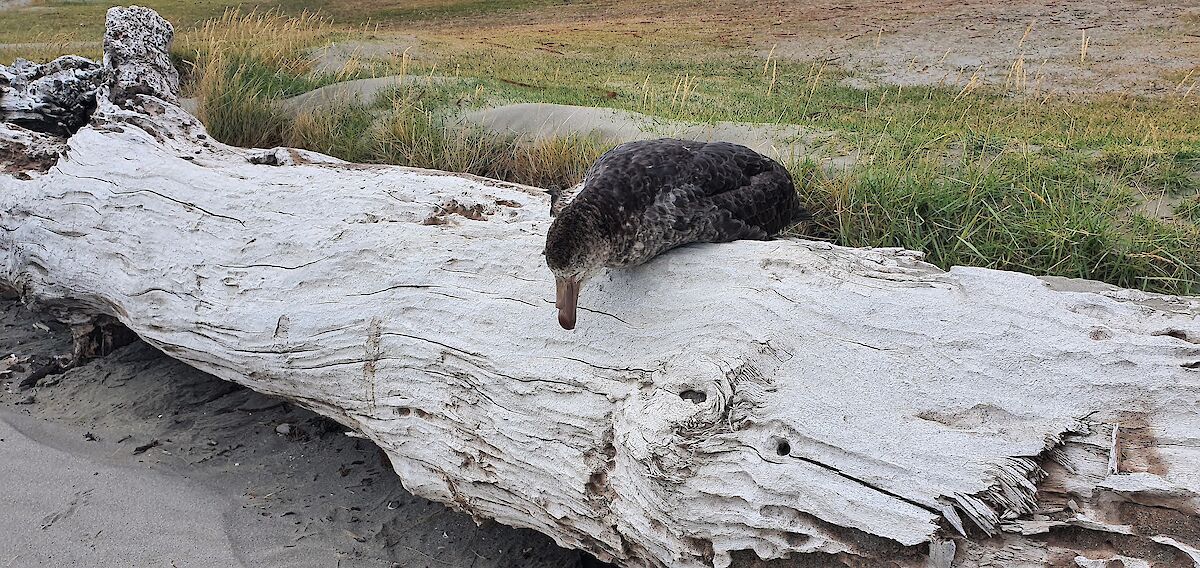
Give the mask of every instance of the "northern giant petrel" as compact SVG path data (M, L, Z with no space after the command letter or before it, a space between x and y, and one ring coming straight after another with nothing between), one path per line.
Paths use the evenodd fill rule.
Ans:
M604 154L592 166L568 203L551 206L557 213L547 235L545 258L556 279L556 294L559 324L565 329L574 329L580 287L603 267L618 268L638 265L669 249L693 242L724 242L742 239L766 240L808 215L801 205L790 174L781 164L744 146L731 143L662 139L623 143Z

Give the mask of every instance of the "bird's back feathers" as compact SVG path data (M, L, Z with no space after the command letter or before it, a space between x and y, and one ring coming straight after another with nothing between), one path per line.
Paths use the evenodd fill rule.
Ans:
M588 216L591 229L605 234L614 248L609 266L622 266L639 264L668 249L692 242L723 242L741 239L768 239L807 215L800 204L790 175L782 165L746 147L730 143L663 139L625 143L607 152L588 170L581 188L566 207Z

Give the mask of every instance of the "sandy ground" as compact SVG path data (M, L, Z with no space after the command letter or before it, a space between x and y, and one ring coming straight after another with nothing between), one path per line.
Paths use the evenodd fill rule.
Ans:
M364 62L398 60L407 52L411 56L419 55L420 42L416 37L408 34L390 34L385 38L358 40L345 40L334 43L313 52L314 65L312 71L316 74L336 74L344 70L348 62L355 60Z
M559 548L544 535L491 523L478 526L467 516L407 493L375 445L346 435L340 427L306 410L200 373L138 342L64 373L45 376L32 388L21 388L21 381L56 355L70 351L70 332L51 322L39 319L11 300L0 300L0 358L13 354L25 362L7 373L0 371L0 470L0 567L124 566L228 567L233 566L345 567L566 568L599 565L580 553Z
M256 520L244 511L237 509L229 498L188 482L185 478L110 465L71 430L9 412L0 412L0 475L6 482L6 512L0 519L0 531L11 539L2 559L7 566L98 565L151 565L160 559L176 566L194 565L196 559L228 565L239 564L221 517L227 513L239 523ZM144 539L149 529L168 538ZM104 546L106 542L131 543L135 546Z
M1167 94L1174 91L1180 78L1169 77L1200 66L1200 5L1193 0L985 0L916 2L895 0L888 2L855 1L830 4L807 1L778 3L780 24L765 40L775 46L777 55L805 60L823 60L840 66L871 82L895 85L935 84L964 85L976 74L982 82L1044 92L1053 90L1061 93L1126 92L1141 94ZM1088 47L1081 62L1081 46L1086 32Z

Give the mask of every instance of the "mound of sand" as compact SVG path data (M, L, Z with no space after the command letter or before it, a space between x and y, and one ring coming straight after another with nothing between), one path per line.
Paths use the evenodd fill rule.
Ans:
M408 34L392 34L383 38L342 41L330 44L315 50L311 54L314 64L311 72L315 75L340 73L352 66L364 65L395 60L403 56L405 52L415 56L420 54L420 43L415 36Z
M340 82L322 87L283 100L283 108L293 114L321 107L330 103L353 102L368 104L381 94L389 90L413 85L438 84L455 81L455 78L440 76L404 75L389 76Z
M465 127L479 126L501 135L512 135L531 140L571 136L596 137L612 143L667 137L711 141L728 141L744 145L764 154L784 161L815 160L827 169L841 169L853 164L858 156L828 152L825 143L832 137L831 133L797 125L722 121L713 123L697 123L665 119L626 110L544 103L519 103L469 112L460 117L459 124ZM293 114L315 110L329 104L350 102L369 103L387 90L418 84L444 84L458 79L442 76L399 75L334 83L287 99L283 103L284 109ZM182 104L190 113L195 111L195 103L186 98Z
M625 110L542 103L522 103L470 112L463 117L466 122L482 126L497 133L540 139L568 136L594 136L616 143L665 137L712 141L728 141L744 145L766 155L787 161L811 158L828 167L844 167L853 163L854 156L826 154L822 149L823 142L829 139L830 133L795 125L734 122L693 123L663 119Z

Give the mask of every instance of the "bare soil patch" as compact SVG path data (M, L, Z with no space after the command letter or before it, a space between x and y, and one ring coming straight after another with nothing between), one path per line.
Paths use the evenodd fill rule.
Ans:
M1181 0L1141 2L1129 0L1035 1L1019 0L995 1L969 0L964 2L943 0L934 2L780 2L779 24L757 40L777 44L777 56L828 61L879 83L898 85L939 85L965 86L974 76L984 83L1017 86L1069 93L1122 92L1161 94L1174 90L1184 74L1200 65L1200 8L1193 2Z

